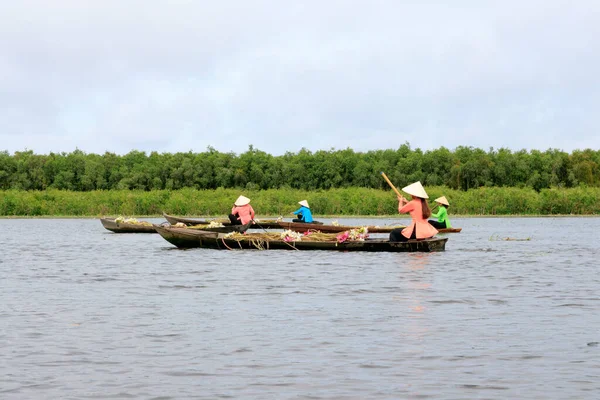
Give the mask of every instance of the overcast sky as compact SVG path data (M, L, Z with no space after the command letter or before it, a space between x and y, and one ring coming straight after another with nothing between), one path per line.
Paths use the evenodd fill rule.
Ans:
M321 0L317 1L187 0L21 0L0 2L0 150L17 151L28 149L40 154L80 150L91 153L142 151L175 152L204 152L209 145L222 152L244 153L249 145L275 155L306 148L312 151L351 148L357 151L396 148L407 142L423 150L464 146L522 149L600 149L600 0L398 1Z

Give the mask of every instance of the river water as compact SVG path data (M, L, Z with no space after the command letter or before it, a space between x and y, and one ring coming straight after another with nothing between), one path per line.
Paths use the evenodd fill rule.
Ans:
M596 399L600 397L600 292L598 235L599 218L453 218L453 226L464 228L460 234L449 234L445 253L339 253L335 252L178 250L156 234L116 234L108 231L95 219L46 219L0 220L0 399L6 399L426 399ZM339 219L340 223L377 224L409 222L404 220Z

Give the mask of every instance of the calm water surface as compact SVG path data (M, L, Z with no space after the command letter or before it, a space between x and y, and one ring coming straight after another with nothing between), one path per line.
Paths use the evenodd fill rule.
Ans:
M598 230L600 218L453 219L453 224L464 229L461 234L450 234L445 253L419 254L258 251L178 250L156 234L114 234L104 229L98 220L0 220L0 399L207 399L230 398L263 399L600 399L600 294ZM342 223L385 224L393 220L338 220Z

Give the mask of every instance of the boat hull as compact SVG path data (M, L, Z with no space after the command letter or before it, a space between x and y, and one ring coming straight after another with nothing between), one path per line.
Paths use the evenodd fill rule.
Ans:
M252 230L259 229L278 229L291 230L297 232L303 233L307 231L319 231L325 233L334 233L343 232L358 228L360 226L333 225L329 225L318 222L309 223L266 221L260 221L253 225L250 225L248 229ZM164 218L171 224L183 223L189 226L198 225L207 225L212 221L173 216L163 213ZM393 229L407 227L400 225L398 226L367 226L369 233L390 233ZM463 228L447 228L445 229L438 229L439 233L459 233ZM232 224L226 220L221 223L225 226L229 226Z
M170 224L174 225L178 223L183 223L188 226L201 225L207 225L212 221L208 220L205 220L189 218L174 216L163 213L163 216ZM252 225L250 225L248 229L281 229L277 221L263 221ZM231 222L227 221L219 220L225 226L231 226Z
M146 225L116 222L115 218L101 218L100 220L104 228L110 231L117 233L157 233L152 225Z
M360 226L329 225L323 224L324 225L319 225L304 223L282 222L278 222L281 229L291 230L296 232L303 233L307 231L319 231L323 233L338 233L360 228ZM386 226L382 227L378 226L367 226L368 232L371 233L389 233L393 230L399 228L404 228L407 226ZM438 229L439 233L459 233L463 228L445 228L443 229Z
M405 242L392 242L381 239L369 239L362 241L347 241L339 243L334 241L311 241L305 240L294 242L286 242L282 240L264 240L257 236L247 235L241 240L227 238L221 233L170 227L156 226L156 230L165 240L179 248L203 248L228 250L249 249L272 250L318 250L341 251L388 252L430 252L445 251L446 238L434 238L422 240L412 240Z
M212 221L189 218L188 218L173 216L163 213L163 217L171 224L174 225L178 223L184 223L184 224L189 226L196 225L206 225L210 223ZM223 222L224 226L226 224L231 224L228 222Z
M101 222L105 229L109 230L116 233L157 233L155 227L160 225L147 225L116 222L114 218L101 218ZM221 227L205 228L201 229L204 231L216 232L221 233L238 232L243 233L250 227L251 223L244 225L230 225ZM190 230L194 230L194 228L184 228Z
M252 224L251 222L244 225L229 225L220 227L216 227L208 228L209 227L195 228L194 226L180 227L176 227L169 225L165 225L167 227L181 229L188 231L214 232L215 233L229 233L234 232L243 233L247 231ZM157 227L161 227L162 225L154 225L155 233Z

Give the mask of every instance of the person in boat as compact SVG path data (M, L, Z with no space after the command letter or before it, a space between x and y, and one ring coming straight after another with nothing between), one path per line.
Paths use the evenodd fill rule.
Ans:
M430 217L437 218L437 220L430 220L427 222L437 229L451 228L451 224L449 219L447 210L449 206L449 203L445 196L441 196L433 201L439 206L438 213L432 213Z
M311 223L313 222L312 214L310 208L309 204L307 200L303 200L299 202L298 202L301 206L299 209L291 213L292 214L297 216L297 218L293 218L292 222Z
M426 200L428 196L420 181L418 181L401 189L412 196L410 202L401 195L398 195L398 209L399 213L409 213L412 219L410 225L405 228L401 228L395 229L390 232L389 240L392 242L404 242L413 239L424 239L432 237L439 232L431 225L427 221L431 214L431 212Z
M255 212L250 204L250 199L242 195L240 195L237 200L236 200L229 216L232 225L244 225L254 220Z

